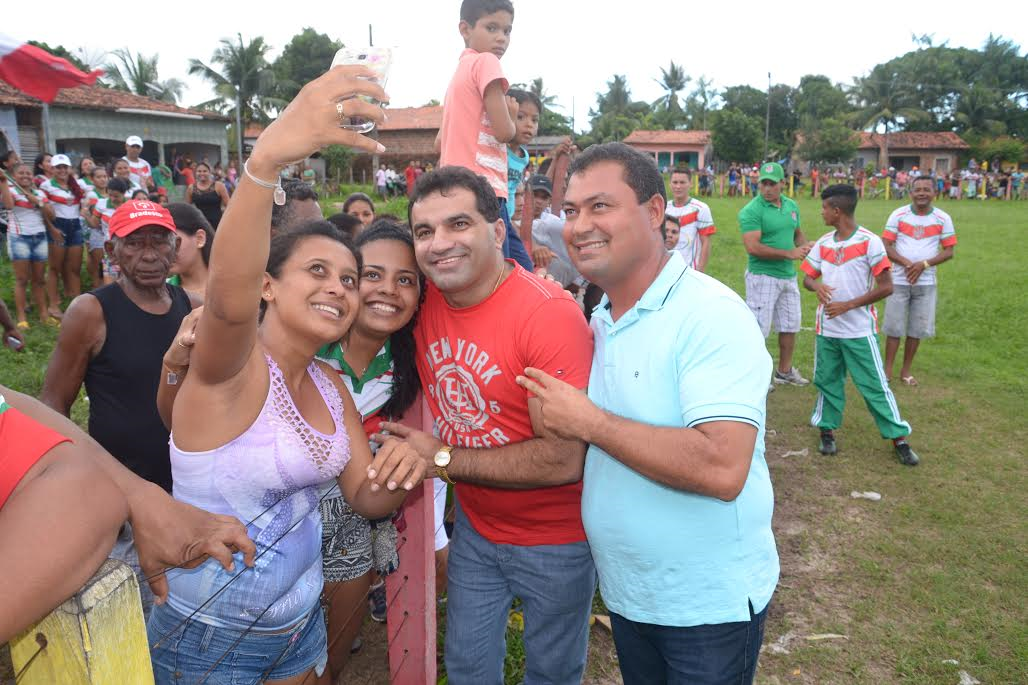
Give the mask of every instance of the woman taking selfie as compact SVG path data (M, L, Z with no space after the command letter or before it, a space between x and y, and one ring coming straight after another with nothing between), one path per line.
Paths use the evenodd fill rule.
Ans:
M328 144L342 144L370 151L380 147L373 141L338 126L343 117L364 116L381 122L382 110L353 96L363 94L385 101L381 88L367 80L374 73L363 67L339 67L307 85L257 142L236 194L223 217L211 257L205 307L196 324L196 341L189 368L173 408L170 450L176 498L245 521L259 551L254 570L237 565L231 574L209 560L195 569L170 571L168 602L154 608L148 626L156 682L266 682L287 685L326 681L327 645L319 598L322 586L320 497L334 479L355 511L368 519L389 515L424 477L425 463L410 446L388 439L372 460L359 413L338 374L314 358L320 347L344 337L357 314L360 259L331 224L317 220L269 241L272 198L279 170Z

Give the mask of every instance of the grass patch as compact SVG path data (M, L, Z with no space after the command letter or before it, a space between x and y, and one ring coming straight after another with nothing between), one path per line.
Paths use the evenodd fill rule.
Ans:
M938 337L923 344L914 367L922 386L894 388L902 413L915 429L910 440L923 459L916 469L901 467L877 432L858 394L850 385L844 426L838 433L840 456L827 460L816 453L817 432L807 424L815 394L809 389L786 387L769 396L767 454L776 493L775 528L783 571L770 615L758 683L892 682L957 683L962 669L984 683L1028 683L1028 623L1023 595L1028 586L1024 449L1028 434L1023 416L1028 387L1023 251L1019 246L1028 203L941 202L954 219L959 240L955 259L939 269ZM745 257L735 218L743 199L712 199L710 203L717 226L709 272L742 294ZM36 325L28 332L26 353L0 352L0 379L13 388L37 396L57 331ZM612 641L603 628L593 628L586 683L619 683ZM874 199L858 206L858 221L878 234L896 203ZM373 662L356 656L349 672L356 682L385 682L389 671L379 655ZM826 231L819 222L819 201L799 198L805 233L813 240ZM516 683L523 668L516 627L508 635L507 682ZM812 370L814 333L806 329L798 335L796 365L807 374ZM0 294L12 305L10 262L0 263ZM377 211L406 216L406 199L376 204ZM812 326L815 298L803 291L804 325ZM850 490L881 492L881 502L850 499ZM346 195L322 199L326 213L333 213ZM836 632L848 638L808 641L806 635ZM84 402L77 402L72 415L83 424ZM809 456L782 457L785 452L805 448Z

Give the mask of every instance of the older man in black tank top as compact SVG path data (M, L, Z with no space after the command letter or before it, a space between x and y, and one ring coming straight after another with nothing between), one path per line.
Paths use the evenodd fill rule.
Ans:
M112 455L139 476L171 491L172 483L168 447L169 435L159 416L156 404L157 391L162 378L162 355L172 343L184 317L199 303L182 288L165 283L176 251L176 229L168 210L152 202L135 201L122 204L110 220L111 241L106 246L122 270L116 282L75 298L66 312L46 375L40 400L67 417L83 383L89 396L89 434ZM114 554L137 566L129 529L124 529Z

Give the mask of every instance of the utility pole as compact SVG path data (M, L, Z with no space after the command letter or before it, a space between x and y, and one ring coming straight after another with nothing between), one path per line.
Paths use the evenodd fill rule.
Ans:
M237 164L241 165L244 159L242 122L241 111L242 107L241 90L241 83L237 87L236 127L237 139Z
M763 161L766 161L768 152L769 138L770 112L771 84L771 73L768 71L768 79L767 102L765 128L765 135Z

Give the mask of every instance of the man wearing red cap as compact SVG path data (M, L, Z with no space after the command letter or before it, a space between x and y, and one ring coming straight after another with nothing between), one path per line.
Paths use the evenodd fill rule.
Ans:
M170 492L172 483L168 447L169 433L161 421L155 403L160 382L174 382L174 375L162 371L163 355L176 336L183 318L198 304L184 289L165 283L178 246L174 223L168 209L150 201L132 201L122 204L109 219L110 241L105 246L113 261L121 268L117 281L76 298L68 308L45 377L41 398L42 402L67 417L84 382L89 399L88 434L133 472ZM138 567L129 526L125 525L112 555ZM148 608L146 592L144 587L144 606Z

